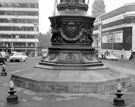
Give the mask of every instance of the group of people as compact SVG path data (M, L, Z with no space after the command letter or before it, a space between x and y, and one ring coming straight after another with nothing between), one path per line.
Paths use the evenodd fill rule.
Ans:
M103 53L105 54L101 53L101 58L104 59L106 58L104 57L110 55L110 52L108 50L105 52Z
M101 53L101 58L104 59L105 59L106 56L110 55L110 52L108 50L103 53ZM130 60L134 58L133 51L132 49L131 52L129 59ZM124 55L122 53L121 55L121 59L124 59Z

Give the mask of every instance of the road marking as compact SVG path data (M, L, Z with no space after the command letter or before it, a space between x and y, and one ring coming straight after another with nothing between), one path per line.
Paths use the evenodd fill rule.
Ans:
M28 100L26 99L22 99L23 102L26 102Z
M18 87L17 86L16 91L22 91L24 89L19 87Z
M35 95L37 93L30 91L32 90L26 90L22 92L28 95Z
M63 100L67 101L65 100L69 101L68 100L78 99L80 97L70 97L66 98L57 98L54 100L52 100L52 102L59 101L65 101Z
M32 99L38 101L44 100L43 99L43 97L34 96Z
M11 74L19 72L30 69L31 68L33 67L28 67L26 68L14 71L10 72L13 73Z
M128 107L135 107L135 103L131 103Z

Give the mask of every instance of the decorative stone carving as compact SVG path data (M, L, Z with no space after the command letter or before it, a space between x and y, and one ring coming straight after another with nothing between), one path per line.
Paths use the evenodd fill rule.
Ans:
M66 42L75 42L79 39L81 38L83 32L81 30L79 26L75 26L77 25L73 22L69 22L65 25L64 25L60 31L60 33L63 38Z
M92 61L93 60L93 56L90 54L86 54L85 58L86 57L89 61Z
M82 38L80 39L80 43L88 43L92 44L93 42L92 33L92 29L88 28L82 28L83 33L82 34Z
M63 43L63 41L61 37L60 31L57 27L57 30L56 28L52 28L52 35L51 40L52 44L55 43Z
M49 60L54 60L56 58L57 54L50 54L49 56Z
M68 53L67 57L66 55L66 60L69 62L73 62L75 60L75 56L71 53Z
M52 31L51 43L52 43L51 47L49 47L49 53L47 59L44 60L45 63L49 62L49 64L52 64L53 63L58 66L64 64L70 65L71 63L75 65L72 66L76 66L76 64L83 64L81 65L94 61L92 60L96 58L93 55L94 50L91 45L92 45L93 40L92 35L93 23L95 18L90 17L86 16L87 6L85 3L85 0L60 0L60 2L57 6L58 12L59 14L50 18L51 25Z
M88 9L88 5L85 4L85 0L60 0L60 5L59 3L57 7L58 11L60 10L69 9L71 10L76 9L87 11Z

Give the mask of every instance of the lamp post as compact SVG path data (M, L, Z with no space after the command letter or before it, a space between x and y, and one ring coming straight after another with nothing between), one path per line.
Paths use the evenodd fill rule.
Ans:
M14 50L13 41L11 44L11 54Z
M112 41L112 55L113 53L113 47L114 43Z
M112 55L113 53L114 45L115 39L114 35L115 37L114 33L111 33L111 39L110 37L111 40L110 41L112 45Z
M6 44L6 51L8 54L8 44Z
M34 23L34 27L35 35L35 56L37 56L37 40L36 42L37 38L37 35L36 35L38 24L36 23Z

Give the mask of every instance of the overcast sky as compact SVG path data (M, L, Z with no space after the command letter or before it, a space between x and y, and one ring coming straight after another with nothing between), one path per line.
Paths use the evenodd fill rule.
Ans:
M41 33L45 33L49 30L50 26L50 22L48 18L48 17L52 16L54 9L54 0L39 0L39 30ZM104 0L106 8L106 12L108 12L120 7L127 3L132 3L134 2L135 4L135 0ZM89 4L89 8L88 12L91 16L91 9L92 11L91 7L94 0L90 0Z

